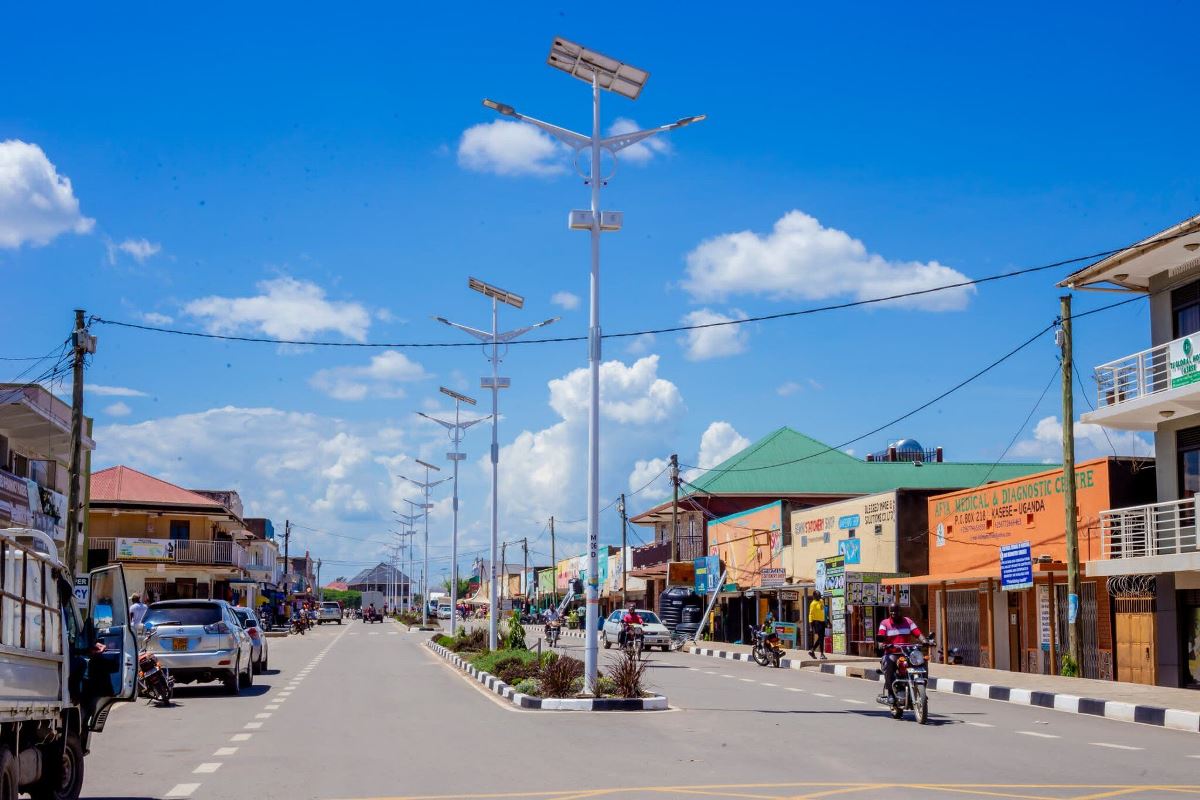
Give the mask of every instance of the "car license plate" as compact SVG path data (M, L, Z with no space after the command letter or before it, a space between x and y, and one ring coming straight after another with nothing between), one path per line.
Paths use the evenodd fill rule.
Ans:
M172 638L172 651L186 651L188 648L188 640L185 636L184 638Z

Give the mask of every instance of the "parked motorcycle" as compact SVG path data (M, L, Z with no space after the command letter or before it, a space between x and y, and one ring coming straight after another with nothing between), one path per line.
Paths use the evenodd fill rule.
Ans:
M757 629L751 626L753 641L751 654L754 661L761 666L766 666L770 665L777 668L781 666L781 660L785 653L780 639L774 630L763 627Z
M926 724L928 720L928 663L921 644L898 645L900 652L897 658L896 672L892 687L894 700L884 697L877 698L877 702L889 706L892 717L897 720L902 719L905 711L913 710L918 724Z
M146 696L151 702L155 701L161 706L170 706L172 697L174 682L167 669L160 664L155 654L144 649L149 639L148 632L141 643L142 648L138 658L138 691L140 696Z

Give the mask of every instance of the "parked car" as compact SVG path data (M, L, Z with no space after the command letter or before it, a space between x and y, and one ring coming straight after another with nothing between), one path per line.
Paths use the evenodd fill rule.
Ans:
M343 617L341 605L335 601L324 601L319 605L317 621L319 625L326 622L335 622L340 625Z
M253 610L245 607L235 607L234 611L251 640L252 650L251 661L254 673L260 674L268 668L268 644L261 621Z
M253 684L253 655L251 638L243 628L232 607L223 600L190 599L161 601L151 604L142 623L149 631L146 648L157 655L161 665L167 667L177 684L219 681L234 695Z
M448 603L443 604L439 604L437 608L437 619L451 619L452 606Z
M637 613L643 620L644 645L646 649L653 647L660 647L664 652L670 649L671 636L669 631L653 611L643 609L637 609ZM605 649L617 645L621 629L621 621L627 610L623 609L619 609L608 616L604 621L601 636L601 640Z

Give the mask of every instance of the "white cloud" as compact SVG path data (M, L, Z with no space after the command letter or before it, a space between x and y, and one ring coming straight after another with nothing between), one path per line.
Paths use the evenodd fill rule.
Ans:
M118 252L123 252L135 259L138 263L142 263L161 251L161 244L151 242L144 238L138 239L127 239L119 243L114 242L110 240L106 242L107 255L110 264L115 264Z
M96 384L90 384L85 381L85 391L98 396L127 397L145 397L148 393L138 390L125 387Z
M713 421L702 435L697 465L703 469L711 469L743 450L751 444L750 440L738 433L729 422L722 421Z
M687 332L685 342L685 356L688 360L697 361L740 354L747 349L748 339L748 331L745 324L740 325L719 325L691 330ZM735 311L736 316L730 316L705 308L690 312L682 319L685 325L708 325L746 318L744 313Z
M129 416L132 412L131 407L122 401L118 401L108 406L103 409L104 413L110 416L119 417Z
M635 494L644 502L653 502L665 498L671 491L670 478L666 470L669 465L668 458L653 458L646 460L640 459L636 461L628 480L628 489L631 495Z
M635 337L631 337L625 349L630 355L643 355L649 352L656 345L656 338L654 334L650 333L644 333Z
M44 245L63 233L85 234L92 230L95 220L83 216L69 178L60 175L39 146L17 140L0 141L0 248L17 248L24 244Z
M557 305L566 310L573 310L579 307L581 301L579 296L567 291L561 291L554 293L551 297L551 303Z
M640 165L647 163L657 155L669 155L672 151L669 140L658 134L619 151L618 159ZM632 119L620 117L613 122L608 131L608 135L612 136L630 133L640 130L640 126Z
M339 400L361 400L368 396L385 397L404 397L404 391L398 384L422 380L430 377L421 364L410 359L403 353L393 350L386 350L372 357L367 365L355 367L346 366L320 370L311 377L310 383L313 387Z
M140 315L141 319L145 322L151 325L155 325L159 326L168 325L175 321L171 316L157 312L145 312Z
M1153 455L1153 444L1136 431L1106 430L1100 426L1076 421L1074 427L1077 459L1081 460L1113 454L1115 449L1117 455ZM1015 443L1011 450L1012 457L1031 458L1050 463L1060 463L1062 459L1062 443L1063 427L1059 417L1049 416L1041 419L1035 424L1031 436Z
M787 381L779 386L776 390L776 392L779 396L784 397L790 396L803 390L802 385L794 381Z
M191 301L184 308L185 313L205 320L204 327L209 333L228 334L249 330L279 339L301 339L326 331L336 331L355 341L363 341L370 323L370 312L358 303L327 300L324 289L313 283L285 276L257 283L260 294L250 297L235 298L212 296Z
M557 175L566 172L565 156L568 151L548 135L530 125L512 121L499 120L473 126L464 131L458 146L458 164L464 168L479 172L488 172L504 176L532 175L546 177Z
M843 231L822 226L816 218L795 209L778 220L766 236L747 231L721 235L701 243L688 256L684 289L697 301L723 300L734 295L762 295L772 299L817 300L839 297L866 300L968 280L964 274L937 262L891 261L868 251L863 243ZM933 311L962 310L975 292L974 287L963 287L890 302L904 307Z
M600 370L601 415L605 419L620 423L639 425L663 422L682 405L682 399L677 387L671 382L658 376L659 356L653 355L639 359L630 366L615 360L602 363ZM580 368L563 377L549 381L551 407L565 420L572 421L586 416L590 395L589 369Z

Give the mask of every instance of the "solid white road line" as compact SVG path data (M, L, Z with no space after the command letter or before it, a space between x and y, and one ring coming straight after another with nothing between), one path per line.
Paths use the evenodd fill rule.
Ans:
M1057 735L1031 731L1015 731L1017 734L1030 736L1040 738L1053 739L1062 738Z
M253 734L247 733L239 733L233 735L229 741L242 742L250 740Z
M163 796L169 800L176 798L185 798L189 797L200 787L200 783L181 783L173 787Z
M1091 742L1090 745L1113 749L1135 751L1143 750L1145 748L1112 743L1098 742Z
M235 747L220 747L213 754L214 757L227 757L236 754L239 748Z
M987 723L968 721L970 722L965 723L970 726L982 728L991 728L995 727L994 725Z
M198 774L215 773L221 766L221 762L207 762L201 764L194 769L193 773Z

